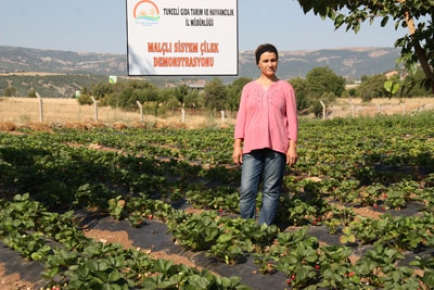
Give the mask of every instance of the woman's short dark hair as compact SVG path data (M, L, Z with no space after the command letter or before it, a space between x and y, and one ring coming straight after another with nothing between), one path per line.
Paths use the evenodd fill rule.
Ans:
M259 62L260 56L265 52L272 52L276 54L277 60L278 58L278 53L276 48L274 45L267 43L266 44L262 44L258 46L255 52L256 62L257 65Z

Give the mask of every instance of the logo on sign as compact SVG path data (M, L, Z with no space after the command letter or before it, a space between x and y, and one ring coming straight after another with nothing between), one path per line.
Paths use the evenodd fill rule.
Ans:
M158 6L152 1L146 0L142 0L144 1L139 1L135 6L133 10L133 16L137 24L146 26L158 24L158 22L160 18L160 12Z

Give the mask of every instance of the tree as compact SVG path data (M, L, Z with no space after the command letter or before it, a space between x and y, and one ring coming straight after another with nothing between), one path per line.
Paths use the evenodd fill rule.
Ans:
M8 97L12 97L16 95L16 89L14 87L10 86L6 88L5 88L3 92L4 95Z
M189 94L184 98L184 106L191 109L201 109L202 103L201 105L201 100L199 95L199 91L195 89L196 90L190 90Z
M388 96L388 93L384 87L384 83L387 81L387 77L384 75L380 74L365 78L364 79L361 84L357 87L357 94L363 101L367 102L373 99L374 98L380 98Z
M356 1L342 0L325 1L309 0L298 0L305 14L312 11L316 15L333 20L336 29L345 26L347 31L351 29L356 33L360 30L360 24L368 20L371 25L377 17L381 19L380 25L383 27L387 25L389 19L393 19L395 28L401 27L408 28L409 33L400 38L395 41L394 46L401 49L401 58L398 60L403 63L410 72L415 72L418 61L425 75L425 85L429 86L434 94L434 77L433 73L434 63L434 1L420 0L414 0L410 1L402 0L360 0ZM427 19L426 23L423 19Z
M28 94L27 97L32 98L37 98L36 91L33 89L31 89Z
M92 101L91 96L86 93L82 93L77 99L78 103L81 105L90 105L93 103L93 99Z
M231 111L235 111L238 109L241 97L242 90L244 86L245 85L253 79L245 77L241 77L236 79L232 82L232 83L228 88L228 97L227 95L228 103L228 109Z
M326 67L316 67L307 73L306 78L309 94L319 96L323 95L325 93L334 93L335 97L339 97L345 89L345 79L342 77L336 75L330 68Z
M189 94L190 89L189 88L186 84L180 84L175 90L175 96L178 101L181 105L181 107L184 102L185 97Z
M425 77L423 71L419 68L416 73L411 75L406 76L401 87L401 95L408 97L415 97L428 96L432 95L431 91L425 86L424 85L423 81Z
M91 90L92 94L96 100L104 100L105 97L113 93L114 91L114 84L100 82L95 85L92 86L90 90Z
M181 108L181 103L179 101L176 97L173 97L169 99L166 106L168 110L172 110L170 111L174 112Z
M320 102L321 101L327 105L334 101L336 97L339 97L345 90L345 79L342 77L336 75L330 68L326 67L317 67L309 71L306 76L306 80L307 98L309 106L309 110L317 116L322 115L322 106Z
M221 79L217 78L213 78L212 80L205 85L205 106L210 109L219 111L225 109L226 100L227 96L227 88L223 83Z
M300 114L304 114L308 113L309 104L308 99L308 93L307 82L306 80L299 77L289 80L289 83L293 86L296 97L297 112Z
M159 89L158 90L158 94L156 102L161 103L166 103L170 100L169 99L173 97L175 93L173 88L161 88ZM150 101L149 99L148 102Z

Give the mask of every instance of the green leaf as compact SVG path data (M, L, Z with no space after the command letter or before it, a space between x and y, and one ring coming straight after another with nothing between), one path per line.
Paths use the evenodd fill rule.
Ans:
M383 17L383 18L381 22L381 27L385 27L387 24L389 18L390 17L387 16Z
M113 270L113 271L109 273L108 277L108 281L113 282L115 282L122 279L123 278L121 274L120 274L118 270Z
M89 273L89 268L85 266L80 266L82 267L79 267L76 271L77 274L80 279L84 280L88 277Z
M36 261L40 261L44 258L43 257L39 252L35 252L30 255L30 256L32 260Z
M47 269L41 273L42 278L47 279L53 279L59 272L59 267L52 267Z
M360 23L355 24L353 27L353 29L357 35L358 31L359 33L360 27Z
M221 234L217 240L218 243L226 243L232 240L233 238L234 237L230 234L222 234L222 236Z
M170 267L173 265L173 261L169 260L159 259L155 262L155 271L165 274L169 271Z
M387 91L392 94L396 94L398 92L400 85L397 81L391 80L389 80L384 83L384 87L386 90Z
M340 243L345 244L349 242L347 236L343 236L345 235L339 237L339 239Z
M198 275L191 275L190 277L189 275L188 281L190 284L196 287L196 289L204 289L204 290L208 289L210 283L208 279L205 278Z

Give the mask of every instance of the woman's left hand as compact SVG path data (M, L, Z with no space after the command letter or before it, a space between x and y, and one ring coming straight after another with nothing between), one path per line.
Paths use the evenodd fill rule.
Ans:
M294 142L290 140L290 146L287 152L286 157L286 164L290 165L291 166L295 164L297 160L298 156L297 153L296 146L295 142Z

